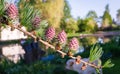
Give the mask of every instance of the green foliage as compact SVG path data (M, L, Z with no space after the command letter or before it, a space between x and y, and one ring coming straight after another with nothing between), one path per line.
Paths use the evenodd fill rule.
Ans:
M67 37L69 38L69 37L73 38L71 37L79 37L81 33L67 33Z
M2 73L3 74L30 74L28 73L33 74L52 74L53 70L54 70L55 66L49 63L50 62L44 63L39 61L32 64L28 65L21 63L15 64L9 61L6 61L4 58L4 60L0 62L0 74Z
M97 45L95 45L91 48L89 58L90 58L90 62L92 62L96 60L100 59L103 54L102 47L101 47L96 44ZM103 65L102 68L110 68L114 66L114 65L109 58ZM101 62L99 60L98 62L98 66L101 66ZM96 70L99 74L99 70L97 69Z
M110 59L109 58L104 64L102 67L105 68L110 68L114 66L113 62L112 64Z
M42 18L43 19L47 19L48 21L49 26L53 26L55 28L60 28L60 23L61 19L63 16L64 4L64 0L46 0L46 2L42 2L42 0L36 0L36 4L34 5L35 7L36 8L41 10Z
M108 13L110 12L105 11L103 17L103 21L105 21L105 19L108 19L108 23L107 24L111 25L112 23L112 19L110 14Z
M118 9L117 12L116 17L117 21L115 22L114 23L118 25L120 25L120 24L116 22L120 22L120 9Z
M48 22L46 20L42 20L40 23L40 27L39 28L35 30L38 37L44 38L46 28L48 27Z
M84 19L78 19L79 32L86 32L91 33L89 32L94 32L98 29L97 26L96 21L92 18L85 18L87 19L82 20Z
M20 22L23 26L27 27L28 30L32 30L33 29L32 22L31 22L33 18L37 15L39 16L40 15L40 11L36 9L32 6L31 7L30 3L28 3L23 0L21 0L21 2L19 4L19 9L20 15L19 13L20 18Z
M68 25L67 22L68 19L72 17L70 11L71 13L70 9L71 10L70 6L67 0L64 0L64 5L65 3L64 8L63 12L64 10L63 14L64 12L64 14L61 20L60 25L61 29L66 29L67 25ZM66 31L67 31L68 30L66 30Z
M108 3L105 7L105 10L108 12L110 12L109 5Z
M104 68L103 71L104 74L119 74L120 72L120 58L119 57L117 58L115 57L110 60L116 65L111 68Z
M112 22L112 18L109 12L109 7L110 6L106 5L106 8L102 18L103 22L102 20L102 28L107 28L111 26Z
M78 29L77 21L72 18L68 18L65 22L66 26L63 27L65 27L65 31L68 33L76 33L74 32L78 31L79 27Z
M93 19L97 18L97 15L95 11L91 10L92 11L89 11L86 17L89 18L93 18Z
M56 60L50 61L41 61L39 60L30 64L24 64L24 62L22 62L22 61L16 64L14 64L14 63L9 61L9 60L4 59L0 60L0 74L57 74L55 73L60 74L79 74L76 72L71 70L67 70L64 68L65 60L67 59L64 59L59 56L54 59Z
M55 68L55 69L53 73L54 74L79 74L75 71L71 70L67 70L60 67L59 67Z
M71 16L71 10L70 12L71 9L69 4L67 0L64 0L65 5L64 6L64 14L63 18L65 18L64 21L66 18L70 18Z
M97 40L97 38L95 37L90 36L92 37L86 37L81 39L80 41L84 47L88 47L95 44Z
M108 42L102 45L103 49L105 52L106 53L111 53L113 57L119 57L120 55L120 38L117 43L116 38L112 38L111 41Z
M103 52L101 47L97 45L94 45L90 50L90 56L89 54L90 62L92 62L96 60L100 59L101 55L102 57Z
M0 74L2 73L3 74L7 72L6 70L9 69L9 68L14 66L14 63L10 61L3 57L1 58L0 56Z
M0 0L0 16L4 15L5 9L4 0Z
M117 16L120 16L120 9L118 9L117 12Z

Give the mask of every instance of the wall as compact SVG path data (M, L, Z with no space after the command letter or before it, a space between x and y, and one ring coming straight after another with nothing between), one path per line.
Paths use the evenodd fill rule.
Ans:
M9 40L15 40L23 38L27 38L27 36L23 35L25 34L20 31L16 29L15 28L12 32L11 29L8 25L7 27L2 30L1 32L1 36L0 40L2 41ZM26 30L25 27L22 27L23 30Z

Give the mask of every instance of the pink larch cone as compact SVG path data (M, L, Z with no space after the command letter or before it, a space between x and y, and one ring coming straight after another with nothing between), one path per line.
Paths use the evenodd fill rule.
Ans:
M18 15L18 10L16 6L14 5L16 4L10 4L8 8L7 9L7 15L8 15L10 19L15 19Z
M55 34L55 28L51 27L50 27L46 30L45 35L46 39L48 40L52 40L54 38Z
M77 50L79 47L79 43L77 39L77 37L76 39L75 37L71 39L69 43L69 48L72 50Z
M39 16L35 16L32 21L32 25L35 27L39 27L40 23L41 20Z
M64 30L61 30L63 31L59 33L57 37L59 42L61 43L65 43L67 39L67 36Z

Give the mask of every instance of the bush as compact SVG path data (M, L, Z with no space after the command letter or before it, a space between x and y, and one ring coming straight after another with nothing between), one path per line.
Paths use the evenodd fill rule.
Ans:
M116 42L115 39L112 39L111 41L104 44L102 46L105 53L112 53L112 56L115 57L119 57L120 55L119 56L120 52L120 43Z

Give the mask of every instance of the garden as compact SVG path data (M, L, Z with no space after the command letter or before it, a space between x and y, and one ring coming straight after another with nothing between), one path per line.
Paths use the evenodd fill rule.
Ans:
M67 0L38 0L40 1L32 0L15 0L15 2L11 2L4 0L0 0L0 30L1 34L0 37L2 38L2 33L3 29L8 28L12 32L16 30L22 32L24 36L27 36L27 38L24 38L9 40L2 41L2 39L0 41L0 74L114 74L119 74L120 72L120 62L119 64L120 58L120 38L119 34L120 26L113 22L112 18L108 10L109 10L109 5L106 5L104 14L102 18L102 26L100 27L97 26L97 22L94 19L98 18L95 12L94 11L90 11L85 19L79 18L77 20L73 18L70 12L70 6ZM25 52L23 55L19 54L16 55L20 58L16 63L12 60L8 59L8 57L4 55L2 51L3 51L2 47L7 45L10 44L16 44L16 43L20 45L24 51ZM100 31L100 35L94 36L95 34L99 34ZM97 40L101 37L102 41ZM25 27L26 30L25 30L21 27ZM89 35L94 35L92 36L87 36ZM118 33L117 35L114 33ZM12 53L15 52L14 50ZM110 34L107 33L110 32Z

